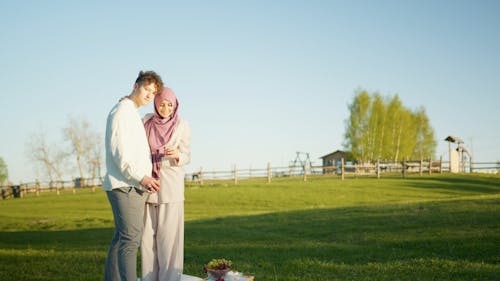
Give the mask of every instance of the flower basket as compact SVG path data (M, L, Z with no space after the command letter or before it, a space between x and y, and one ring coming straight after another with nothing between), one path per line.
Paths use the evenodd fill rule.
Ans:
M231 269L232 261L228 260L222 258L220 259L212 259L209 263L204 266L204 272L206 272L207 273L210 280L216 280L223 279L224 277Z
M207 269L207 273L209 278L216 280L220 278L222 278L231 270L229 269L219 270Z

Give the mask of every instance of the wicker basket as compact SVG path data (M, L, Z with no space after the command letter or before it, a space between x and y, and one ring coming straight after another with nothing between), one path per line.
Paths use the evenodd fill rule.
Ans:
M228 271L229 273L230 269L220 270L207 269L207 273L209 277L209 278L217 280L218 279L225 276Z

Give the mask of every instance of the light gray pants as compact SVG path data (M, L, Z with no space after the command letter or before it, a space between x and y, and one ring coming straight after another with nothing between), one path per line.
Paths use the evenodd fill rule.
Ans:
M137 253L141 240L143 229L143 218L145 202L147 195L133 187L123 187L125 188L114 189L106 192L112 209L114 219L115 227L114 235L111 242L106 263L104 281L137 281Z
M142 270L142 281L180 281L183 272L184 246L184 202L180 202L161 204L146 204L145 216L144 221L145 227L141 244Z

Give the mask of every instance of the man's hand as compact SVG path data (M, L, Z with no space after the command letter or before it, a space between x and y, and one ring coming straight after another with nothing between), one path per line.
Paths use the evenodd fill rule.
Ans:
M159 181L153 178L148 176L144 176L140 183L149 190L153 192L157 192L159 189Z

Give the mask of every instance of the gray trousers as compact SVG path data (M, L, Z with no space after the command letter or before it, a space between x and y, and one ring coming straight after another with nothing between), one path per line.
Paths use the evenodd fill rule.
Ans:
M114 219L115 229L106 261L104 281L137 281L137 256L138 248L140 244L143 230L143 219L145 203L147 195L133 187L123 187L125 188L114 189L106 192L112 209Z

